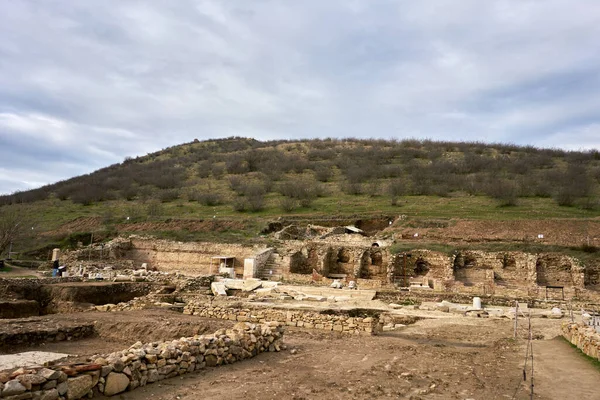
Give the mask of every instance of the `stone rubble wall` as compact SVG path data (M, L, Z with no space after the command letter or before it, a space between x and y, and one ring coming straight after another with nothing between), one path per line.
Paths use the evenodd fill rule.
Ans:
M156 382L206 368L231 363L255 356L260 353L279 351L282 347L283 325L276 322L268 322L263 324L239 323L230 329L220 329L213 335L202 335L165 342L156 342L145 344L138 342L128 349L95 358L91 363L63 365L44 368L21 369L0 373L0 392L2 400L18 400L22 399L45 400L74 400L97 395L111 396Z
M93 323L83 324L72 324L71 326L41 327L32 321L26 321L18 320L18 322L6 324L8 331L0 332L0 349L7 349L16 346L28 346L36 344L84 339L95 334ZM12 324L24 327L20 329L17 328L11 329Z
M577 347L585 354L595 359L600 361L600 350L599 352L600 344L600 334L592 327L586 325L567 322L562 324L562 331L564 338Z
M266 321L278 321L288 326L326 331L333 331L359 335L372 335L381 330L380 322L378 315L368 316L352 316L351 309L347 312L328 310L323 313L313 311L269 308L239 308L223 306L214 306L209 304L197 302L189 302L184 309L184 314L199 316L209 318L223 319L243 322L247 321L260 323Z

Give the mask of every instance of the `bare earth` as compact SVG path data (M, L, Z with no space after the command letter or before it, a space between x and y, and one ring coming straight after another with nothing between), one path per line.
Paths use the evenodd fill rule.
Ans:
M245 361L167 380L120 395L123 400L192 400L201 398L258 399L382 399L387 398L414 399L529 399L529 383L521 380L527 333L522 322L517 341L512 340L513 322L507 319L482 319L457 316L448 318L427 318L396 331L374 336L347 336L342 334L309 332L294 328L287 329L285 339L288 349L279 353L267 353ZM229 321L203 319L161 310L139 312L62 314L39 318L96 321L101 336L80 341L47 344L34 349L78 354L79 358L96 353L124 349L137 340L150 341L159 338L174 338L213 331L230 325ZM561 339L555 338L559 334L560 320L533 319L534 346L535 399L600 399L597 386L600 381L600 371ZM434 313L424 312L422 316L435 317Z
M422 320L401 331L373 337L347 337L339 335L309 333L288 329L286 341L289 347L286 352L265 354L245 362L163 382L158 386L148 386L140 390L123 395L123 399L133 400L152 399L162 400L179 399L216 398L226 395L232 399L437 399L529 399L529 387L522 383L522 367L525 339L515 342L505 339L512 334L512 322L505 320L483 320L456 318ZM561 340L536 340L536 347L540 347L536 371L536 399L600 398L595 388L600 378L600 372ZM539 320L533 332L538 337L552 336L557 330L556 321ZM553 354L561 355L558 364ZM557 381L562 387L557 390Z

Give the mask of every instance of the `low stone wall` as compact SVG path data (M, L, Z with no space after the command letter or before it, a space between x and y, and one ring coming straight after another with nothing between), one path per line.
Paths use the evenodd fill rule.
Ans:
M199 302L189 302L184 309L184 314L194 315L202 317L251 322L278 321L288 326L327 331L345 332L351 334L364 334L369 335L376 334L381 328L378 313L371 310L356 309L352 310L334 310L312 311L292 309L263 308L259 307L253 308L237 308L225 305L217 306Z
M53 366L48 368L28 369L21 368L15 371L0 373L0 389L2 400L32 399L47 400L74 400L97 395L111 396L156 382L202 369L235 362L252 357L262 352L280 350L283 333L283 326L275 321L259 325L244 323L237 324L231 329L221 329L213 335L196 336L167 342L143 344L139 342L125 350L93 359L91 363L85 364Z
M28 346L36 344L64 341L78 340L92 336L95 332L93 323L78 323L64 324L53 326L42 326L33 319L27 320L17 319L19 320L10 320L2 325L2 332L0 332L0 349L12 348L22 346Z
M576 346L585 354L595 359L600 360L599 356L600 354L599 348L600 346L600 335L594 328L585 325L568 322L562 324L562 332L564 337L571 343Z

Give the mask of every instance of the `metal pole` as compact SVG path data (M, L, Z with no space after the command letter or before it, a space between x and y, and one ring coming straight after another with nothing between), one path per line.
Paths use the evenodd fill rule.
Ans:
M89 248L89 252L88 256L89 255L88 259L89 261L91 260L91 256L93 240L93 231L91 234L90 246Z
M532 339L531 318L531 311L530 309L529 316L529 340L531 359L531 367L530 388L530 400L534 400L534 367L533 346Z
M517 336L518 318L518 301L515 301L515 314L514 331L514 337L516 340Z
M406 287L406 253L403 253L403 287Z

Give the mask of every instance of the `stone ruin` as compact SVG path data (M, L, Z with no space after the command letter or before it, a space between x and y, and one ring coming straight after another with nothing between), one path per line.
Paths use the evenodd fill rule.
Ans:
M52 365L47 367L27 368L20 368L10 371L0 372L0 391L2 399L13 400L25 399L54 400L61 399L74 400L93 397L97 395L112 396L170 378L207 368L232 363L253 357L263 352L282 350L283 326L275 321L262 324L254 324L241 322L228 329L222 329L211 335L202 335L184 338L175 341L146 343L138 342L125 350L95 357L85 363Z

